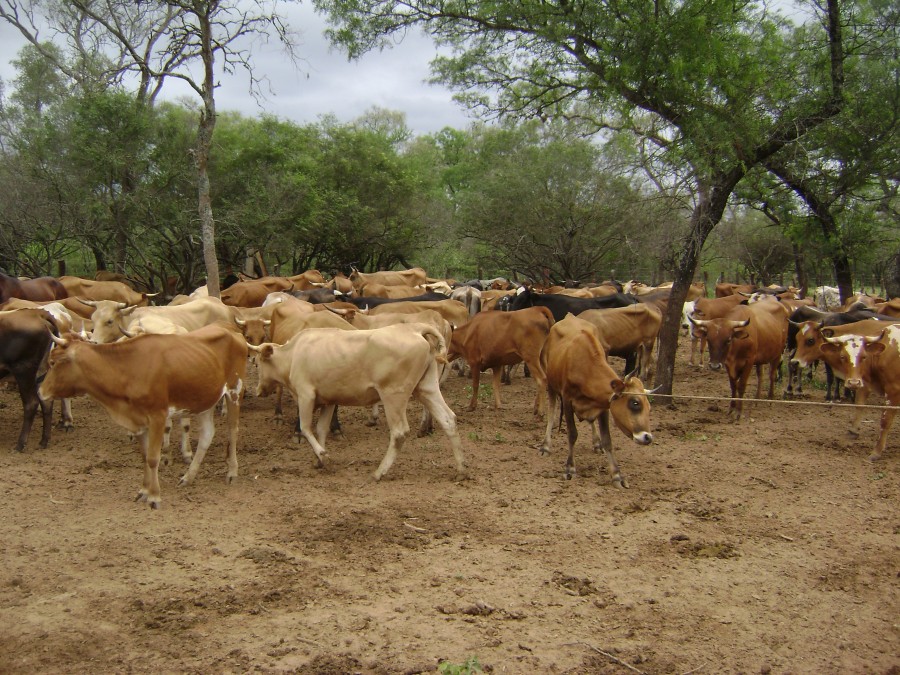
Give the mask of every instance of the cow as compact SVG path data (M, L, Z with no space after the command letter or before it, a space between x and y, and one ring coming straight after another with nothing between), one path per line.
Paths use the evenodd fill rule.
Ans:
M773 399L775 381L787 340L788 318L787 311L780 303L764 302L746 306L738 305L722 318L704 320L690 317L698 332L705 333L710 351L710 368L717 370L724 363L728 374L731 391L731 402L729 408L729 415L735 414L734 421L739 421L742 415L744 391L751 371L755 366L757 374L757 399L762 397L762 365L769 364L769 384L768 397Z
M875 308L878 314L900 319L900 298L895 298L883 303L878 303Z
M260 279L238 282L221 292L220 296L223 303L230 306L247 307L257 307L262 305L269 293L280 291L294 290L298 287L289 280L283 277L265 277Z
M650 405L647 396L648 392L639 378L632 376L621 379L609 365L593 324L572 315L568 315L553 326L543 347L540 359L546 374L548 396L550 403L545 434L540 450L541 455L551 452L552 432L561 403L568 430L568 455L565 466L565 475L568 480L575 474L574 447L577 437L575 418L588 421L591 427L593 448L598 452L602 450L605 454L613 483L620 488L629 487L612 452L612 441L609 429L609 416L611 412L616 426L627 436L640 445L648 445L653 441L649 428Z
M738 293L714 298L701 298L695 301L693 311L685 317L690 326L690 332L692 341L691 357L690 364L694 365L695 346L699 351L699 366L703 367L703 358L707 347L706 332L697 330L695 323L690 321L690 317L705 319L722 318L736 306L741 304L745 304L749 301Z
M459 286L451 291L449 297L454 300L461 302L466 306L470 318L474 316L481 311L482 305L482 292L474 287L468 286Z
M448 298L442 300L430 301L409 301L378 305L370 310L370 315L376 315L384 313L414 313L426 310L435 310L456 329L461 327L469 321L468 309L462 303Z
M225 396L229 434L226 481L231 482L238 476L237 446L240 398L246 377L247 345L233 324L219 324L204 327L185 335L145 335L115 344L96 344L75 339L51 337L57 346L50 352L48 373L38 392L43 401L86 394L100 403L114 421L140 437L144 461L144 479L136 500L145 501L155 510L161 505L158 469L167 417L174 410L193 414L201 429L196 454L179 484L188 485L196 475L214 436L214 411L219 400Z
M433 292L423 287L417 286L395 285L386 285L372 282L368 282L358 288L360 296L380 298L400 299L404 300L410 298Z
M34 301L47 301L60 300L68 297L68 293L59 280L53 277L42 277L31 279L19 279L15 277L0 273L0 304L4 303L11 298L17 298Z
M361 294L361 289L367 284L371 283L380 284L386 286L392 285L405 286L419 286L423 285L427 282L427 278L425 270L419 267L409 269L400 271L382 271L370 273L363 273L354 268L349 278L356 292Z
M37 387L45 367L48 353L52 344L51 333L58 334L58 329L50 315L39 309L21 309L0 312L0 380L11 376L15 380L23 408L23 421L20 433L13 448L17 453L24 450L39 406L42 412L43 429L39 447L46 448L51 438L52 418L52 403L38 399Z
M74 276L63 276L58 279L66 289L69 297L80 298L95 301L106 300L125 303L127 305L143 306L149 304L149 299L158 294L138 293L126 284L119 281L101 281L85 279Z
M854 335L846 335L841 339L830 337L822 347L823 353L836 353L846 365L846 383L849 388L861 391L867 387L886 397L889 407L882 412L880 423L880 434L874 450L869 458L871 462L881 459L886 446L887 437L897 412L896 407L900 406L900 325L894 324L883 329L877 338Z
M636 298L619 293L605 297L577 298L569 297L556 294L540 294L526 288L518 290L510 306L510 311L516 311L528 307L543 306L549 308L555 321L560 321L569 313L576 315L588 309L602 309L632 305L638 302Z
M541 348L554 321L550 310L545 307L533 307L514 312L481 312L463 326L454 330L450 344L449 361L461 356L471 368L472 384L472 395L467 410L474 411L477 406L480 378L480 372L489 368L493 370L493 396L495 409L501 408L500 381L503 366L525 362L533 375L537 389L533 409L534 415L542 415L544 410L543 399L546 380L540 361Z
M835 327L850 324L869 319L879 318L877 314L868 309L858 309L848 312L835 312L821 311L811 306L801 306L793 310L789 317L789 326L787 346L788 353L791 358L789 372L788 385L785 391L785 396L791 396L793 392L792 381L796 375L798 382L798 390L802 391L799 374L799 361L793 357L799 347L798 332L804 322L812 321L821 327ZM836 382L831 365L826 361L826 393L825 400L830 402L833 398L840 398L839 389L840 385ZM812 366L818 357L804 359L803 367ZM803 339L806 343L807 348L811 346L810 338L807 334ZM805 353L812 353L808 348Z
M322 274L317 270L307 270L302 273L285 277L290 282L295 290L310 290L316 288L321 288L325 286L326 281Z
M823 322L810 320L796 324L796 348L792 357L792 363L802 367L808 366L820 359L825 362L830 377L836 377L846 380L848 368L846 360L842 360L842 353L838 350L828 350L823 347L830 340L843 340L846 336L867 337L878 337L892 322L880 321L873 318L827 325ZM857 406L848 431L849 435L854 438L858 437L864 409ZM869 390L865 387L847 387L855 391L855 403L859 406L865 404Z
M403 298L394 298L371 296L355 296L348 299L349 302L361 309L370 309L385 304L409 302L436 302L449 299L442 294L431 292L427 292Z
M101 343L115 342L129 331L131 324L139 321L145 317L166 320L176 327L171 332L177 332L179 327L189 332L218 321L233 323L233 311L216 298L205 297L196 299L181 305L137 307L110 301L84 301L95 307L92 317L94 325L92 338L94 342Z
M650 374L652 363L652 353L662 321L662 314L651 306L642 304L627 307L598 310L587 310L579 314L579 318L586 320L595 326L597 335L606 355L625 358L624 372L629 374L635 371L642 378L646 379Z
M719 282L715 284L715 298L720 298L735 295L741 292L748 293L752 293L758 288L753 284L741 284L725 282Z
M439 365L446 362L446 343L438 331L427 324L401 324L366 331L314 330L301 332L283 346L272 343L250 348L258 353L259 373L258 396L265 396L278 385L288 388L297 402L302 433L312 448L319 468L323 466L324 444L335 405L371 406L379 402L383 405L390 432L388 449L373 477L379 481L391 467L409 432L406 408L413 395L426 407L449 438L456 462L458 479L465 478L465 463L457 430L456 417L441 395L439 381ZM314 411L317 406L324 406L319 418L315 436L311 431Z

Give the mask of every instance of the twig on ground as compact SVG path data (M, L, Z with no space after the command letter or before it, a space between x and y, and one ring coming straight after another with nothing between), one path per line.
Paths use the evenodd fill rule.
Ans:
M603 650L588 643L581 641L582 642L568 643L571 644L580 644L608 658L619 665L623 666L631 671L643 675L647 674L645 672L638 669L610 653Z
M772 481L754 476L750 476L751 479L757 481L766 485L774 489L777 489L777 487Z
M428 531L424 528L421 528L413 525L407 522L404 522L403 525L408 528L418 533L425 533Z

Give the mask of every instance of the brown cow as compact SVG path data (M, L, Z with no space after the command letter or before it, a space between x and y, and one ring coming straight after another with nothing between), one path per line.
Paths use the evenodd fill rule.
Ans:
M0 305L13 297L33 301L50 301L63 299L69 296L64 286L55 277L41 277L33 279L20 279L0 273Z
M264 303L269 293L280 291L286 291L295 287L291 281L283 277L265 277L261 279L246 281L239 281L221 292L221 301L227 305L242 307L259 307Z
M869 388L885 396L890 407L900 406L900 325L895 324L884 328L878 337L874 339L863 336L845 335L842 339L831 338L821 347L824 354L833 353L846 364L846 385L859 391ZM881 414L880 435L874 450L869 459L874 462L881 458L885 449L888 434L898 411L888 407Z
M144 480L137 498L147 502L153 508L158 508L161 502L158 474L162 442L167 418L172 409L194 414L201 429L196 454L179 484L188 485L196 475L215 432L213 417L216 404L224 396L226 401L229 436L227 481L231 482L239 474L236 454L241 393L246 379L247 344L233 325L217 324L183 335L145 335L115 344L95 344L70 338L53 338L58 347L50 353L48 374L38 390L43 400L86 394L97 400L116 422L140 437L144 460Z
M735 422L741 418L745 388L752 368L756 368L758 384L756 398L762 398L762 365L769 364L769 385L768 398L773 398L776 375L786 346L788 329L788 312L779 302L760 302L749 306L738 305L722 318L705 320L689 317L699 333L705 333L710 349L710 369L717 370L724 363L728 374L732 397L728 414L736 413Z
M467 411L476 410L479 390L480 372L489 368L493 370L493 388L494 408L499 409L501 405L500 390L502 367L525 361L534 377L537 389L533 409L535 415L542 415L544 410L543 399L546 378L540 360L541 348L554 321L550 310L544 307L535 307L512 312L481 312L453 333L449 351L449 361L461 356L471 368L472 382L472 396Z
M384 313L413 313L425 310L434 310L441 314L454 328L458 328L466 324L469 319L468 310L464 304L456 300L448 299L447 300L425 301L402 301L388 303L374 307L368 312L372 315L376 315Z
M877 313L897 318L900 318L900 298L894 298L886 302L877 304L875 308L876 308Z
M546 373L550 409L548 413L545 437L540 449L541 454L547 454L551 451L552 430L557 421L558 406L562 403L568 431L568 455L565 466L566 478L571 479L575 472L573 449L578 436L574 417L590 422L594 450L605 452L612 480L617 487L628 488L612 451L612 442L609 429L609 414L622 432L641 446L652 443L652 435L649 431L649 418L650 406L643 383L636 377L619 378L609 365L593 324L570 314L551 328L540 358ZM596 424L599 419L599 433Z

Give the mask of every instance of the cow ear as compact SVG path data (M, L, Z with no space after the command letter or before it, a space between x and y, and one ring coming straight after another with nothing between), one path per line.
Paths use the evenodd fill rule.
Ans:
M611 401L617 399L625 389L625 383L620 379L615 379L610 381L610 386L613 391L613 393L610 399Z
M742 328L737 328L733 333L734 338L739 339L745 339L749 337L749 332Z
M885 346L883 342L876 341L871 343L866 343L866 353L870 355L877 355L883 353Z
M824 353L837 354L842 350L842 346L833 343L825 342L821 345L820 350Z
M827 338L831 338L835 335L833 329L829 328L821 328L821 322L820 324L820 331L822 335L823 336Z

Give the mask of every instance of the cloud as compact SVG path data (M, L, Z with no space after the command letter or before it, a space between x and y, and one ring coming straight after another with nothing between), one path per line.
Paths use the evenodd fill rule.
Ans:
M220 111L236 111L252 117L264 112L302 124L316 122L322 115L333 114L339 121L349 122L373 107L404 112L408 127L418 134L433 133L445 127L465 128L474 120L453 100L451 92L445 88L424 83L429 75L429 63L438 52L429 38L412 31L392 49L367 54L357 61L349 62L345 54L332 49L322 34L326 24L306 3L297 5L282 5L282 10L292 29L302 35L295 53L302 59L299 68L293 64L274 39L270 45L254 43L251 48L256 77L265 79L262 88L265 99L258 103L249 93L249 77L240 69L232 75L220 73L220 86L216 91L216 104ZM0 21L0 75L6 84L7 95L17 72L11 63L26 42L17 30L4 21ZM186 84L168 79L161 96L168 101L185 97L199 104L197 96Z

